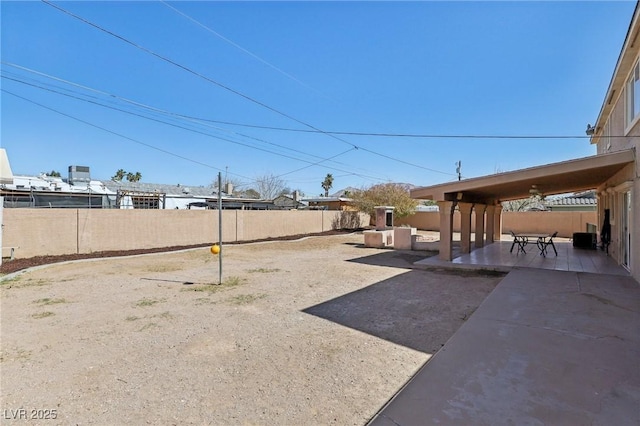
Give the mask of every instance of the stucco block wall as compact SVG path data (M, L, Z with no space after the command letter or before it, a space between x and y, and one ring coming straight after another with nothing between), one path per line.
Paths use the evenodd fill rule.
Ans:
M3 209L3 216L4 225L2 247L18 247L15 253L16 257L32 257L46 254L57 255L72 253L77 253L78 239L77 228L77 210L57 209L40 210L36 209Z
M322 222L323 232L334 229L352 229L369 226L370 221L370 215L353 211L322 211Z
M574 232L585 232L587 223L597 224L597 212L502 212L502 225L503 233L507 233L512 230L516 233L530 232L535 233L552 233L558 230L558 236L570 238ZM396 220L397 225L407 225L423 230L439 231L439 212L418 212L411 216ZM454 212L453 224L454 232L459 232L461 223L460 215L458 211ZM475 232L475 214L471 214L471 224L472 232Z
M503 213L503 233L507 233L512 230L516 233L528 232L535 233L547 233L551 234L557 231L559 237L571 238L575 232L585 232L587 223L598 225L600 227L597 223L597 212L509 212Z
M168 210L96 210L83 209L78 211L78 253L85 253L112 250L129 250L133 249L200 244L217 241L218 235L218 216L210 211L196 210L190 211ZM227 222L223 216L223 240L231 241L235 239L235 215L227 215Z
M273 237L311 233L322 232L322 218L321 211L298 211L294 210L286 211L265 211L237 210L238 219L238 228L237 241L261 239Z
M58 209L4 209L4 221L3 247L18 247L14 256L23 258L45 255L54 255L178 246L213 243L218 241L218 220L219 214L217 210L144 210ZM362 226L368 223L369 215L355 213L360 220L359 225L352 220L354 213L337 211L273 211L223 210L222 215L222 242L248 241L267 238L323 232L340 227Z

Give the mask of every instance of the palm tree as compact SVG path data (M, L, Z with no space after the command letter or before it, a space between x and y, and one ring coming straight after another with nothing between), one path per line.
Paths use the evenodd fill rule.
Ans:
M321 185L325 192L325 197L328 197L329 193L329 190L332 188L333 184L333 177L331 173L327 174L324 180L321 184Z
M119 169L111 179L111 180L116 182L120 182L127 176L127 172L123 169Z
M134 183L139 181L140 180L142 176L140 172L133 173L129 172L126 176L127 180Z

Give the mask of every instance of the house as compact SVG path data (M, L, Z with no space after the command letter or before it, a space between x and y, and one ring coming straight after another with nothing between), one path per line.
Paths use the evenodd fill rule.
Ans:
M114 181L110 180L101 182L111 191L117 194L115 201L118 208L155 209L191 209L195 207L206 207L207 201L215 199L217 203L217 194L214 189L210 187L198 186L193 187L179 184L174 185L139 182L134 182ZM225 193L224 198L228 198Z
M274 199L273 203L276 208L287 210L298 209L305 209L308 205L307 203L303 202L299 199L299 194L297 191L290 195L288 194L282 194Z
M352 203L352 199L345 197L316 197L314 198L305 198L301 201L308 202L309 209L326 210L355 211L356 210Z
M639 3L636 4L632 19L598 117L593 127L588 127L588 133L592 133L591 143L596 145L598 156L630 151L635 154L634 161L612 176L597 188L599 225L603 224L606 215L610 217L611 241L609 252L619 263L631 271L635 279L640 280L640 162L637 158L640 147L640 46L637 40L640 33L640 18Z
M69 166L68 178L49 176L43 173L37 176L29 176L13 175L13 180L0 183L0 196L4 199L3 206L7 208L93 208L106 209L110 208L125 209L218 209L218 192L211 187L158 184L142 182L118 182L110 180L95 180L91 178L89 166ZM264 210L278 209L271 201L235 197L223 192L221 197L222 209Z
M81 166L70 166L69 171L69 179L64 179L43 174L36 176L13 175L12 183L5 183L0 186L0 196L4 197L4 207L11 208L21 207L52 208L115 208L115 199L116 193L108 189L102 182L90 179L88 168Z
M608 254L640 281L640 164L636 157L640 144L640 45L637 41L640 29L638 4L636 4L632 19L599 114L594 126L587 125L587 134L591 136L590 142L597 147L597 154L589 157L427 187L411 189L411 197L417 199L429 199L437 202L440 214L440 260L452 261L452 225L454 207L461 212L461 233L460 252L468 254L471 250L471 212L476 212L475 240L474 249L501 239L501 202L505 201L527 198L533 189L547 195L593 190L597 193L598 232L602 244L602 236L609 241ZM608 235L601 232L610 228Z
M575 194L568 195L557 197L551 197L544 200L543 205L546 211L596 211L597 207L597 199L596 192L592 190Z

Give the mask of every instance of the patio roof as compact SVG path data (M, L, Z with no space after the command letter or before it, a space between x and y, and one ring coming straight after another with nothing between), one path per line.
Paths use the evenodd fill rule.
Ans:
M530 191L534 188L544 195L548 195L581 191L597 188L627 165L635 161L635 154L633 150L625 150L557 163L487 176L431 186L416 188L410 191L412 199L430 199L438 201L460 201L490 204L495 202L526 198L530 196Z

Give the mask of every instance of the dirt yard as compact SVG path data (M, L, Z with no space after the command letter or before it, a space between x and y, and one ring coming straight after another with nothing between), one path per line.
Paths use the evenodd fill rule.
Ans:
M409 269L412 262L426 256L417 252L363 248L363 234L312 237L303 240L228 246L223 247L223 285L210 285L218 282L218 260L207 249L54 265L24 273L0 283L0 338L1 414L3 424L181 424L204 424L361 425L367 422L447 340L473 312L502 277L470 273L432 272ZM26 421L35 417L53 420Z

